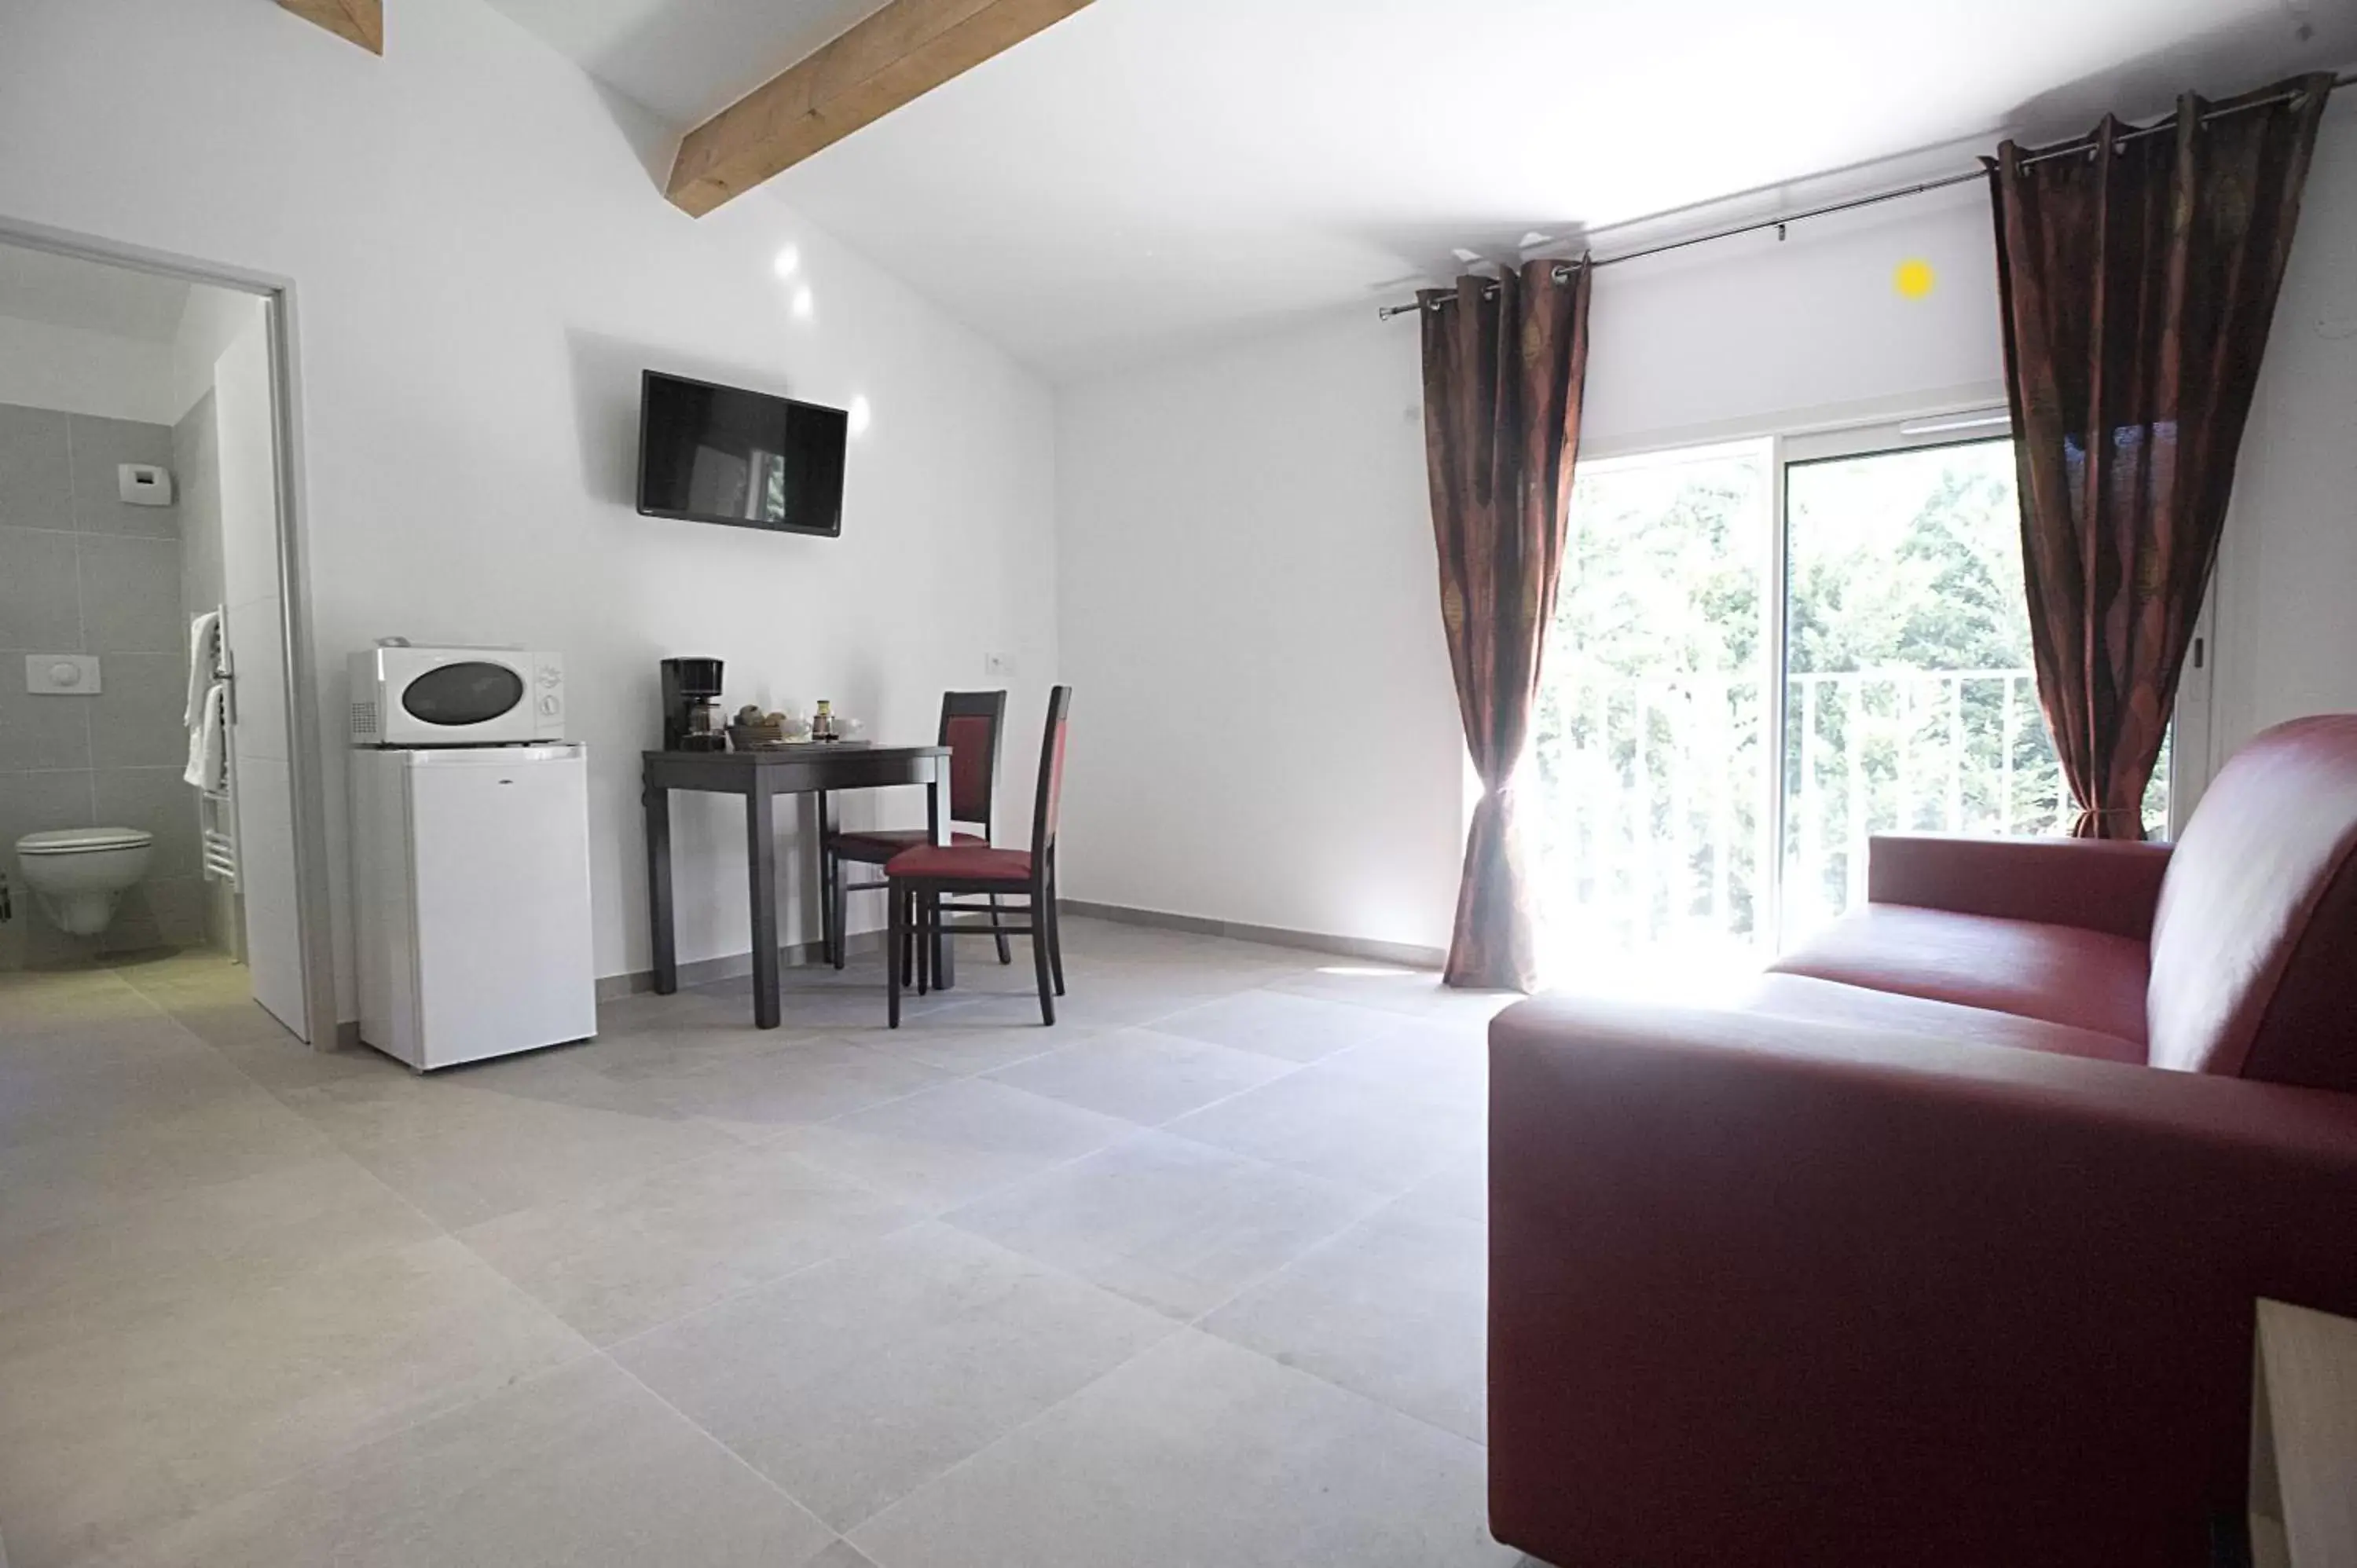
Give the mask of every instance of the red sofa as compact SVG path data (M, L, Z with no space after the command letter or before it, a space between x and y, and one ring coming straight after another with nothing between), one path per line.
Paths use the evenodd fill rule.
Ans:
M2255 1297L2357 1314L2357 714L2298 721L2255 739L2218 776L2177 846L1899 836L1873 841L1868 906L1777 963L1738 1006L1708 1011L1542 996L1503 1012L1492 1026L1490 1412L1491 1527L1500 1540L1564 1566L2160 1568L2210 1563L2212 1524L2244 1506Z

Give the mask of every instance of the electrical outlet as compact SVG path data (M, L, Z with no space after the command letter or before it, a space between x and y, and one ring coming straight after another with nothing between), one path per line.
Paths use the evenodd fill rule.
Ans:
M987 652L984 660L985 678L991 681L1007 681L1013 677L1013 661L1011 657L1002 652Z

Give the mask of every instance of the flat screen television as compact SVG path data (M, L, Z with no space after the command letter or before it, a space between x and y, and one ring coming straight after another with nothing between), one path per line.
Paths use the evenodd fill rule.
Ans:
M637 509L643 515L832 537L840 534L847 423L845 412L751 391L726 387L650 371L643 372Z

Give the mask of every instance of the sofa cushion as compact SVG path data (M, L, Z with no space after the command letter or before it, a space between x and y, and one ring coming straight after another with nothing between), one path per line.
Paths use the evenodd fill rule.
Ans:
M2148 1004L2152 1063L2158 1066L2357 1091L2357 714L2301 719L2267 731L2240 750L2212 781L2174 851L2155 919Z
M1739 1011L1774 1017L1933 1037L1943 1042L1963 1042L2141 1065L2146 1059L2145 1047L2132 1039L2008 1013L1787 973L1767 973L1751 981L1731 1004Z
M2081 928L1869 902L1774 961L1772 971L2007 1014L2144 1043L2148 949L2139 940Z

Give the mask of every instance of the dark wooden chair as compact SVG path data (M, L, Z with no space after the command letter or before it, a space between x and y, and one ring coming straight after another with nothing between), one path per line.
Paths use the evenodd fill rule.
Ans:
M1071 689L1060 684L1050 692L1040 757L1030 850L1019 852L980 844L920 845L895 855L886 865L889 908L888 1017L890 1027L899 1027L903 987L912 976L920 994L931 986L931 957L936 939L978 934L1027 935L1031 938L1043 1026L1055 1024L1054 996L1064 993L1057 900L1056 860L1058 822ZM1028 926L1013 927L960 924L950 918L944 898L960 895L991 895L995 918L999 898L1028 898Z
M942 705L937 742L952 750L948 810L954 844L987 846L993 840L996 784L1006 706L1006 692L946 692ZM828 800L820 797L823 946L829 961L837 971L845 967L847 894L888 887L886 879L846 882L844 870L847 863L881 867L903 851L926 844L930 837L924 828L835 831L828 821ZM1012 954L1006 934L996 940L1001 963L1012 963ZM958 822L979 828L979 832L955 831Z

